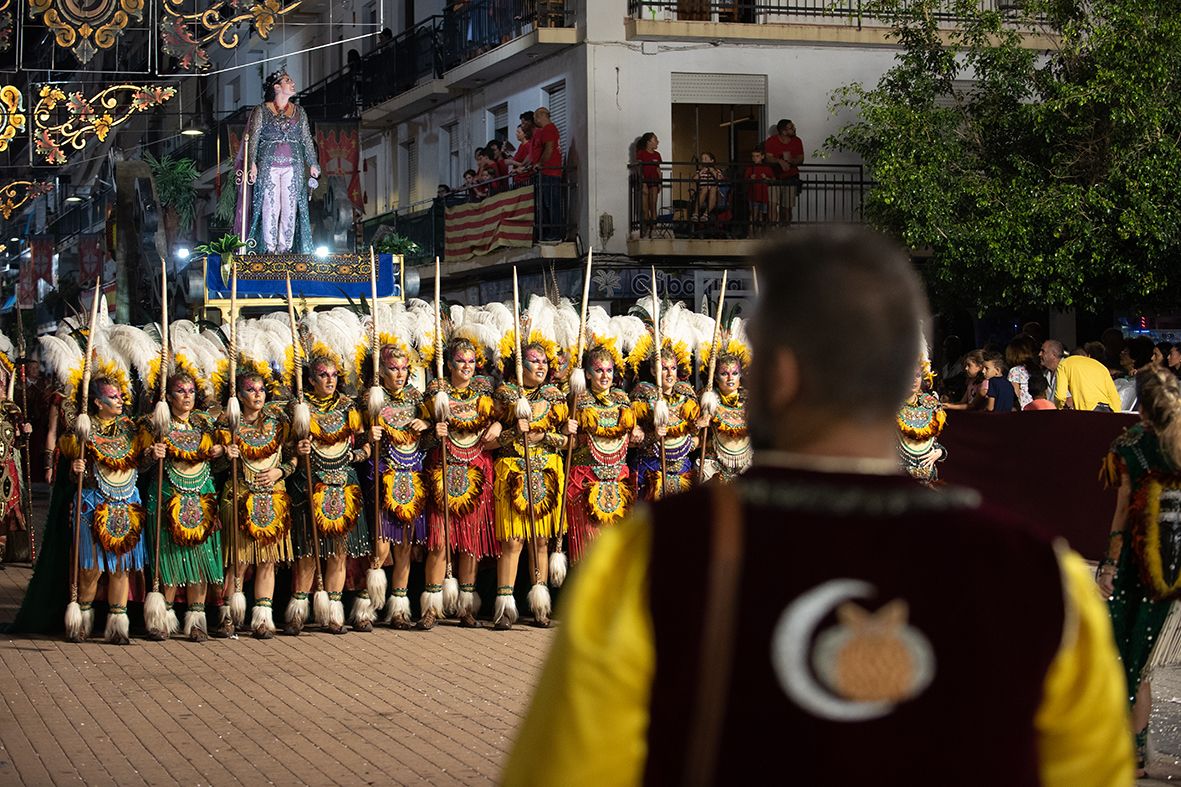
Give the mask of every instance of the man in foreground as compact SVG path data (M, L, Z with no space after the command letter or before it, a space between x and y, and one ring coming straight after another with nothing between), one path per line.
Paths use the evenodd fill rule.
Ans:
M921 287L905 256L877 235L847 228L823 233L800 232L767 248L757 261L763 301L774 305L773 313L759 312L750 324L753 358L749 424L757 446L753 469L728 487L703 487L660 501L599 541L565 600L563 622L504 777L505 784L739 783L774 778L796 784L1132 785L1132 773L1121 678L1105 611L1080 557L980 503L978 494L964 489L925 490L901 474L896 454L896 412L912 381L926 308ZM855 347L863 363L842 362ZM815 341L817 325L826 326L826 341Z

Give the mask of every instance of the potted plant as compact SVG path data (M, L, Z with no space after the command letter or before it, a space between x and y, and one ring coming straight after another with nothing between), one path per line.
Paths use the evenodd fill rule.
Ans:
M404 236L394 233L388 233L375 242L375 251L380 254L391 254L397 256L411 257L421 255L422 249L417 243Z
M198 174L194 160L186 158L176 159L166 154L158 159L145 151L144 158L151 170L155 186L157 201L163 209L166 238L170 247L175 241L178 230L186 232L191 230L195 219L197 195L195 184Z
M230 233L219 239L196 247L195 252L201 256L218 255L220 259L222 277L224 284L229 285L230 269L233 257L244 245L243 241L235 234Z

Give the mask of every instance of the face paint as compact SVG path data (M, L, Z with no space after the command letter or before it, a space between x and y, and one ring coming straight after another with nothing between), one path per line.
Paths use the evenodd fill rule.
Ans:
M324 396L334 392L337 384L338 376L338 371L334 365L328 364L317 364L312 371L312 379L313 385L316 390L317 395Z
M733 363L726 363L717 371L719 389L724 394L732 394L738 389L741 379L741 372L739 366Z
M595 392L602 392L609 389L613 380L614 366L612 362L597 360L592 363L591 370L591 379L592 387Z
M676 383L678 375L678 369L676 359L662 359L661 363L662 373L662 383L665 388L671 390L672 386Z
M536 386L543 382L548 371L548 362L544 353L535 349L524 352L524 359L523 370L527 378L526 383Z

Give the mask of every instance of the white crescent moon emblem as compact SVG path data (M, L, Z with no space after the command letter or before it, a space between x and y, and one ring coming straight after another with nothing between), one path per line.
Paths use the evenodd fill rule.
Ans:
M842 602L849 599L872 597L876 591L872 585L860 580L838 579L829 581L802 595L785 608L773 632L771 650L772 664L784 690L792 701L811 714L828 720L848 722L864 721L881 717L891 712L896 705L889 702L853 702L836 697L816 682L808 666L810 648L816 628L823 619Z

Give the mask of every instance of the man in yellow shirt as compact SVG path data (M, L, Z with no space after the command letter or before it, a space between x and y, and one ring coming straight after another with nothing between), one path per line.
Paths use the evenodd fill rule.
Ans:
M1058 359L1054 398L1059 408L1065 407L1083 411L1110 408L1109 411L1121 412L1121 401L1110 372L1102 362L1086 356L1074 356L1062 357L1062 345L1050 339L1046 344L1054 345Z
M1129 787L1134 781L1122 681L1107 615L1080 557L987 507L972 490L919 488L897 467L895 414L912 381L926 299L905 255L866 230L844 229L824 233L798 232L768 248L757 261L764 299L775 311L757 314L749 327L755 360L748 403L757 448L754 467L730 486L704 486L660 501L602 537L573 581L556 641L504 775L507 785L753 784L1046 785L1053 787ZM863 363L845 364L840 349L855 347ZM826 326L825 342L815 341L816 325Z

